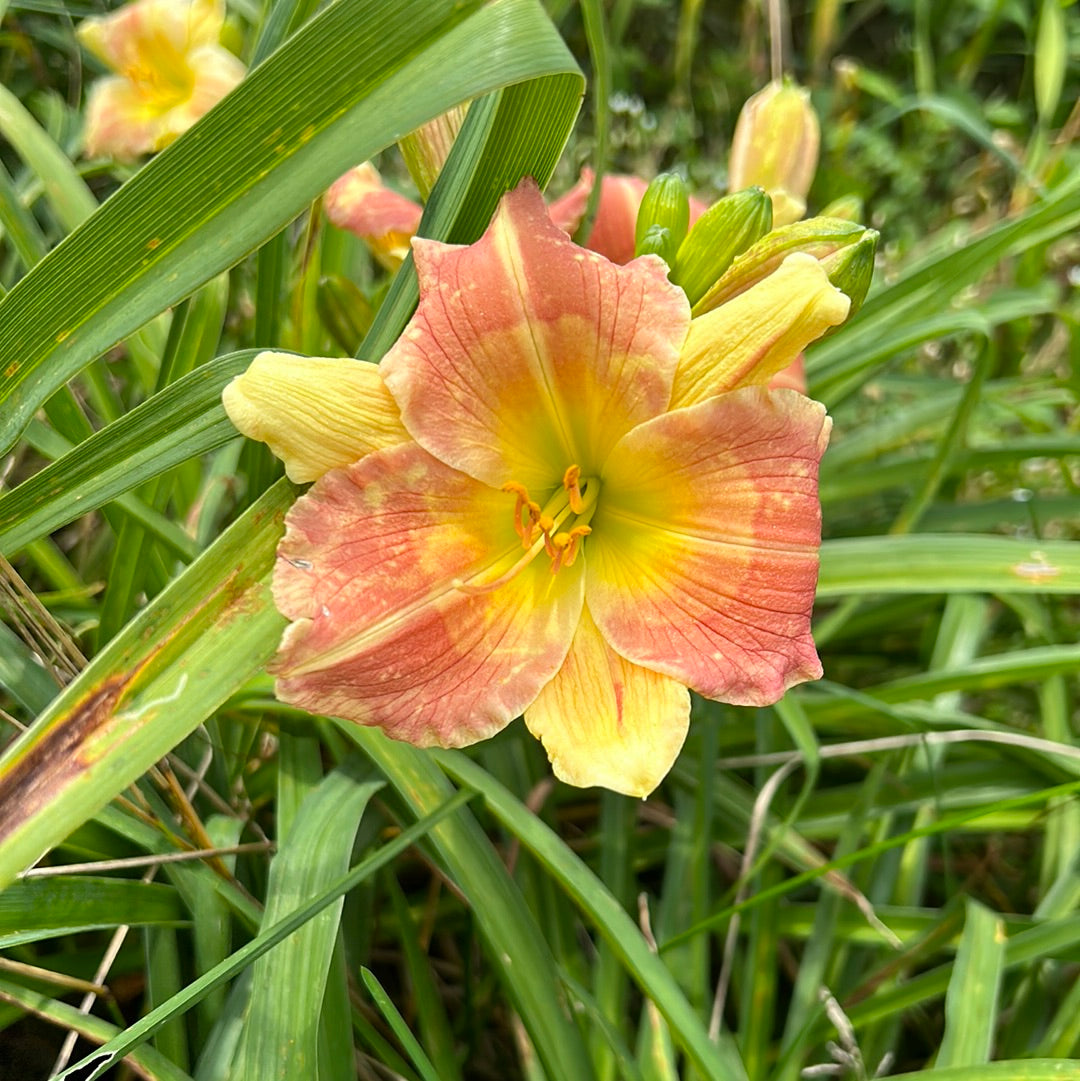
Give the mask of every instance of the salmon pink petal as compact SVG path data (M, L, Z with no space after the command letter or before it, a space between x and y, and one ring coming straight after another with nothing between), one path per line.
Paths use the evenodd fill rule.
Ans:
M849 298L829 282L826 272L817 260L803 252L789 255L777 270L742 294L691 321L676 376L671 405L673 409L694 404L710 396L745 386L767 384L772 377L792 363L803 348L846 318L850 307Z
M631 432L613 452L602 477L599 507L587 545L587 602L600 631L611 646L630 661L674 677L707 697L738 704L763 705L776 701L788 687L822 674L809 630L816 585L820 528L816 475L830 426L822 405L792 392L746 388L661 417Z
M666 775L684 743L689 721L690 703L687 688L675 680L631 663L608 647L586 608L563 666L524 714L529 730L541 740L551 760L554 774L565 782L582 787L596 785L644 799Z
M769 380L768 388L772 390L789 389L805 395L808 393L808 389L805 370L805 357L801 352L790 365L780 371Z
M606 173L601 182L601 191L596 214L585 246L618 264L625 264L634 258L635 228L638 210L648 184L639 177ZM586 167L574 188L552 203L549 210L552 221L569 234L574 234L584 216L594 183L595 173Z
M267 443L273 453L284 462L288 477L298 484L315 480L332 469L346 466L375 451L411 440L401 423L397 407L383 383L377 365L346 358L307 358L284 353L264 352L257 355L247 370L226 387L222 396L224 408L235 427L246 436Z
M502 584L486 590L525 554L513 525L513 500L434 459L413 442L374 453L348 468L328 472L289 512L273 581L275 604L291 621L272 667L280 700L310 710L384 728L389 735L420 745L461 746L492 735L523 711L564 662L582 606L583 580L580 561L554 575L542 554Z
M550 221L535 182L528 179L504 197L489 228L477 243L464 248L416 238L413 242L422 298L411 323L381 363L384 377L411 435L437 458L495 487L513 481L538 489L556 482L571 463L597 470L616 441L634 426L666 410L671 382L688 323L686 295L667 281L663 261L649 256L622 268L576 246Z
M334 182L326 193L325 206L328 219L335 226L352 232L366 242L378 259L391 269L396 269L408 254L410 240L418 229L423 207L384 185L379 174L371 164L365 163L354 168Z

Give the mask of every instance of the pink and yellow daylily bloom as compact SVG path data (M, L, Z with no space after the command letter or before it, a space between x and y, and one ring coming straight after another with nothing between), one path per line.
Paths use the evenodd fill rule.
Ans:
M422 216L422 207L384 184L378 171L368 162L355 167L335 181L327 191L324 202L327 217L334 226L352 232L366 242L373 255L389 270L396 270L408 254L410 242L418 227Z
M239 430L272 443L294 479L319 478L288 514L273 583L276 605L291 622L272 667L279 698L298 707L371 725L417 745L462 746L493 735L521 713L563 780L644 797L663 779L683 744L690 715L689 689L724 702L761 706L822 673L810 632L820 534L817 469L831 427L823 406L791 391L769 391L764 385L809 342L845 319L849 303L810 256L792 255L766 280L692 322L685 294L667 280L663 261L650 255L620 266L577 246L551 222L537 186L528 180L505 196L485 235L469 247L413 240L421 296L417 312L381 365L264 354L225 391L225 406Z
M226 15L223 0L137 0L110 15L85 19L76 30L81 43L118 74L98 80L89 93L84 141L87 156L110 155L124 161L164 147L191 126L245 77L243 63L218 43Z

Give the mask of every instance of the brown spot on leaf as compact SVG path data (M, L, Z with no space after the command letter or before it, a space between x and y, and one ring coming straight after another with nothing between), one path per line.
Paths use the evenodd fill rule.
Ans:
M28 749L5 776L0 777L0 844L51 801L53 795L85 767L82 750L89 739L100 732L114 716L116 707L133 674L117 674L89 694Z

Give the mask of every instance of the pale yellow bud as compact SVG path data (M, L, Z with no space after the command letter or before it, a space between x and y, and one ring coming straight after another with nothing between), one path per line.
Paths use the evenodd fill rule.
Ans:
M773 227L790 223L802 217L806 209L806 198L817 166L820 140L819 122L810 102L809 91L792 83L773 81L746 101L736 125L729 159L729 190L734 192L753 186L763 187L773 201Z
M450 110L410 133L399 142L399 148L422 200L426 200L438 177L460 129L468 109L468 102Z

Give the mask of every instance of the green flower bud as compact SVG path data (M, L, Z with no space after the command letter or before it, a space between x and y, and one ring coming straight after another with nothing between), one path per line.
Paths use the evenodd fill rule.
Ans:
M849 318L859 310L868 292L873 274L878 232L868 229L855 243L836 251L820 260L828 275L831 283L847 295L851 301Z
M683 289L691 304L695 304L724 273L738 256L769 231L772 221L771 200L762 188L750 188L723 197L711 206L695 224L678 249L670 276L671 280Z
M838 218L857 223L865 216L865 209L863 201L858 195L848 194L833 201L821 210L819 217L827 217Z
M816 217L777 228L768 233L736 259L723 275L693 307L693 315L697 316L716 307L747 290L777 269L785 257L793 252L805 252L824 263L827 258L863 242L867 245L858 255L860 267L868 252L871 267L878 235L876 231L841 219ZM833 281L839 288L845 289L841 283ZM845 268L844 274L854 273Z
M647 235L653 227L658 226L666 230L669 236L667 243L669 254L665 259L670 263L687 233L689 221L689 198L684 181L677 174L665 173L657 176L647 188L638 211L635 232L635 255L645 254L644 242ZM654 248L650 248L654 253L664 255Z
M670 265L673 258L674 245L671 230L658 224L653 224L646 232L636 247L636 256L651 254L658 255Z
M371 305L362 291L352 281L338 275L320 278L316 301L316 307L320 320L342 350L353 356L373 322L373 313Z

